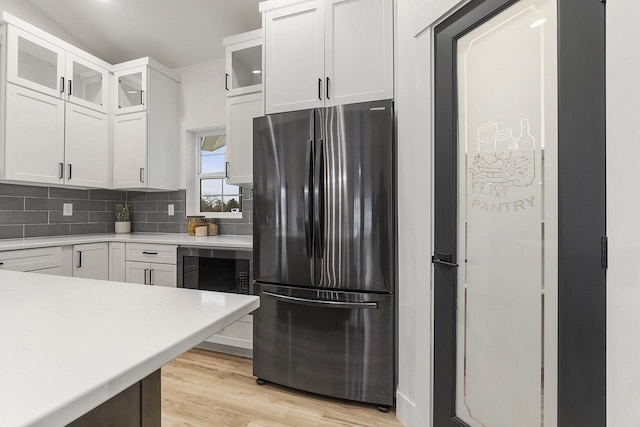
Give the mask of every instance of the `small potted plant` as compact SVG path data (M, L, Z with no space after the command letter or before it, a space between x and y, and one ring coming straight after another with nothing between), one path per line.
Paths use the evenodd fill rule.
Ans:
M115 203L115 214L116 218L115 227L115 233L121 234L124 233L131 233L131 227L129 207L128 203Z

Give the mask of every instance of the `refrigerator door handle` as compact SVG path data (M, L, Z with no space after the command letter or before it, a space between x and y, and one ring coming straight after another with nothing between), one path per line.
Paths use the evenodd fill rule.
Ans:
M313 204L314 216L314 229L313 231L315 247L315 254L317 258L323 258L324 230L324 167L323 140L319 139L315 145L314 180L313 178L314 188L313 192L314 194Z
M360 303L356 302L331 301L327 300L319 300L296 297L274 293L267 291L263 291L262 295L276 299L296 304L336 308L345 309L378 309L378 304L375 302L364 302Z
M305 240L306 256L311 259L313 256L312 233L311 228L312 217L311 219L313 209L311 197L311 190L313 175L313 163L314 145L312 140L308 140L306 150L305 170L304 193L304 220Z

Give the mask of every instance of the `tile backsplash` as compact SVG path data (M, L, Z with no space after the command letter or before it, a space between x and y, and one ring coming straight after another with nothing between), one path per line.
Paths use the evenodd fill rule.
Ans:
M114 212L114 202L125 201L126 193L121 191L98 189L86 190L6 184L0 184L0 239L31 237L60 236L82 234L101 234L114 232L115 217ZM74 213L70 216L63 216L63 203L72 203Z

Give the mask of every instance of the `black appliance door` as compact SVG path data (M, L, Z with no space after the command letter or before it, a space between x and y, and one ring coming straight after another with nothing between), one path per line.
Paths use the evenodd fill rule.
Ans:
M312 182L314 143L314 110L287 113L276 114L254 119L254 185L253 189L254 217L254 280L263 282L299 286L313 286L312 209Z
M256 294L260 296L261 306L254 314L254 375L269 381L298 389L335 397L383 405L392 405L394 389L393 328L393 295L353 293L306 289L256 284Z
M316 271L316 282L319 287L355 291L393 292L394 288L396 251L395 229L396 207L395 174L395 144L393 136L393 101L381 101L347 105L318 110L316 119L315 194L320 194L314 201L316 236L323 236L316 240L316 256L320 262Z

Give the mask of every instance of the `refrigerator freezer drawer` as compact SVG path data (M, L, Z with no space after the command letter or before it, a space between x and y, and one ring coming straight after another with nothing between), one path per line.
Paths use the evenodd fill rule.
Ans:
M393 300L393 296L388 294L369 294L303 289L262 284L256 284L256 291L261 299L261 306L254 314L254 375L275 383L319 394L381 405L393 405L394 389Z

